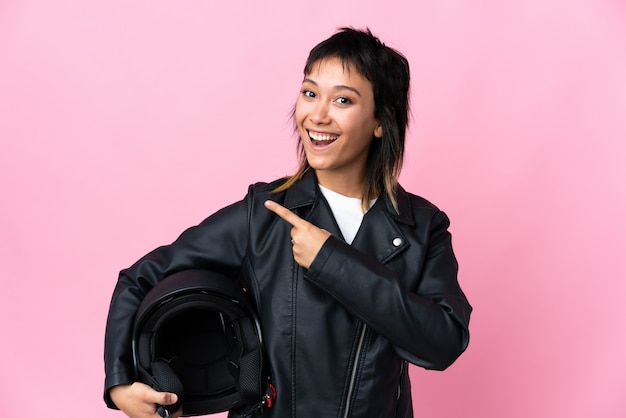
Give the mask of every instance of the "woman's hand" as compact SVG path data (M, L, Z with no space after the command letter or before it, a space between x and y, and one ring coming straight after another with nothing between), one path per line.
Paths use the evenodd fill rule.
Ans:
M177 402L177 397L174 393L159 392L147 385L139 382L131 384L114 386L109 392L111 398L115 405L130 418L161 418L157 411L157 405L171 405ZM182 414L182 407L179 410L169 415L171 418L179 418Z
M328 231L324 230L299 217L288 209L273 201L267 199L265 206L284 220L293 226L291 230L291 238L292 242L294 259L301 266L308 269L324 243L331 235Z

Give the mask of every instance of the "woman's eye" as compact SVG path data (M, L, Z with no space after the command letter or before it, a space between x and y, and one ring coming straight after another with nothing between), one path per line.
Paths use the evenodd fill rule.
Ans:
M314 98L315 97L315 93L313 91L305 89L305 90L302 91L302 94L306 97L310 98Z
M348 104L352 103L351 100L345 97L339 97L336 99L337 103L342 104Z

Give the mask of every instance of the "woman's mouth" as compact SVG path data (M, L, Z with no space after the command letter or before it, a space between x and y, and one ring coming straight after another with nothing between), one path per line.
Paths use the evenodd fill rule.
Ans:
M314 146L323 146L328 145L337 140L339 136L331 134L318 132L308 131L309 137Z

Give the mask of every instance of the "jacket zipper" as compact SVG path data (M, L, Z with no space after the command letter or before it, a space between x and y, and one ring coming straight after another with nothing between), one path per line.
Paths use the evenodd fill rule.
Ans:
M355 354L355 358L351 374L346 401L346 404L344 418L347 418L349 415L351 404L351 399L354 389L357 371L360 362L361 352L363 347L367 325L362 324L362 328L360 334L356 352Z
M406 362L402 361L400 366L400 374L399 372L400 378L398 384L397 396L397 400L399 400L401 396L401 390L403 375L404 371L405 363Z

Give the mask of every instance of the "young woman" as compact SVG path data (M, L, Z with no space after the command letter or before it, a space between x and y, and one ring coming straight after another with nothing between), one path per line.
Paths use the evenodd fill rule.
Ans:
M176 395L158 392L134 380L130 338L134 313L146 292L170 273L193 268L211 269L241 281L253 298L259 314L264 342L277 394L275 404L263 417L413 417L408 362L429 369L445 370L466 349L469 339L468 327L471 308L457 281L457 264L451 244L448 216L426 200L405 191L397 182L403 156L409 104L409 67L405 58L368 32L345 28L313 48L306 63L302 85L293 113L299 136L301 165L295 176L251 186L243 200L221 210L186 231L172 245L161 246L121 273L110 306L105 348L105 398L109 406L123 410L129 417L157 417L155 404L174 404Z

